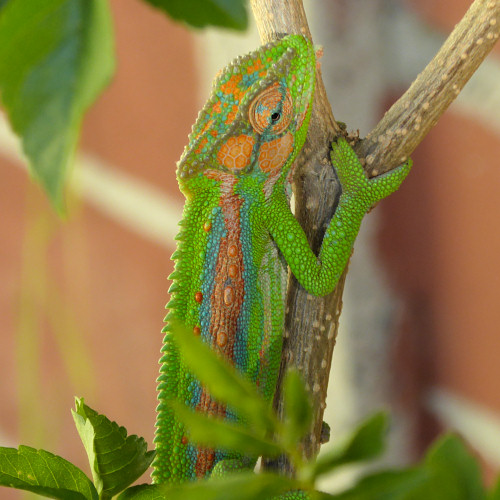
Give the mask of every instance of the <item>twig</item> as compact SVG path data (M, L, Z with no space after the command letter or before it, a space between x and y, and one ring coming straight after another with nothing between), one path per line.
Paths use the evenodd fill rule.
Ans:
M364 140L357 144L356 151L360 157L365 159L371 175L388 171L407 159L459 93L491 50L500 37L500 0L476 0L450 35L437 54L416 79L408 90L390 109Z

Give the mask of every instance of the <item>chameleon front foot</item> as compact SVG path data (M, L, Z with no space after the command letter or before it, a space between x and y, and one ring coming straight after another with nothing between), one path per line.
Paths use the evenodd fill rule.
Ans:
M342 195L344 199L355 199L357 204L363 207L365 211L381 200L397 190L411 169L412 162L410 158L406 163L394 169L371 179L367 178L365 171L353 149L350 147L345 138L341 137L332 144L331 160L336 172L342 187Z

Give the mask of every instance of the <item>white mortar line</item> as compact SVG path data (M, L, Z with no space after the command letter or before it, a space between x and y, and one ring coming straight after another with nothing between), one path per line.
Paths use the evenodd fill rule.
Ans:
M443 388L436 387L429 392L426 403L431 412L446 426L456 430L493 466L500 467L500 416L488 409L463 397L458 396Z
M178 231L178 224L182 211L182 203L171 200L157 188L124 173L105 162L87 154L78 155L71 180L71 184L77 192L81 193L82 198L104 215L121 224L136 233L162 246L172 246L174 237ZM9 127L4 117L0 116L0 154L20 165L25 165L19 141Z

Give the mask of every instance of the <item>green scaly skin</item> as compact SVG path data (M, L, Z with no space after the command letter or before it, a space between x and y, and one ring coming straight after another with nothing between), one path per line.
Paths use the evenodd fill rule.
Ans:
M182 424L175 419L168 402L178 398L197 410L232 420L238 418L223 406L214 402L186 368L172 340L169 319L180 320L212 347L231 361L246 377L255 382L266 399L273 398L280 361L288 265L302 286L314 295L325 295L333 290L348 260L363 216L371 206L397 189L410 169L410 162L384 175L368 180L354 152L343 138L332 145L332 162L342 187L338 206L325 234L319 257L311 251L304 233L288 207L294 160L305 142L314 93L315 56L313 46L303 36L289 35L235 61L223 71L215 82L212 95L200 114L178 166L178 181L186 200L177 250L172 257L175 261L164 341L159 380L159 399L153 479L155 483L177 483L206 477L240 465L251 467L257 457L241 457L234 453L206 449L190 444ZM302 493L289 493L287 499L305 498Z

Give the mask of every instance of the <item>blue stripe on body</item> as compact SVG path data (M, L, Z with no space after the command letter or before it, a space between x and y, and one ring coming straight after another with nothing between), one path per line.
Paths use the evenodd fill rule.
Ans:
M203 300L200 306L199 313L199 321L201 329L201 338L210 345L211 343L210 333L211 311L211 299L215 282L216 267L220 246L220 242L226 231L221 207L213 207L211 220L212 228L208 236L204 265L201 271L201 289L203 296ZM190 405L192 408L196 408L200 401L202 390L201 386L197 380L193 379L190 385L190 392L192 395Z

